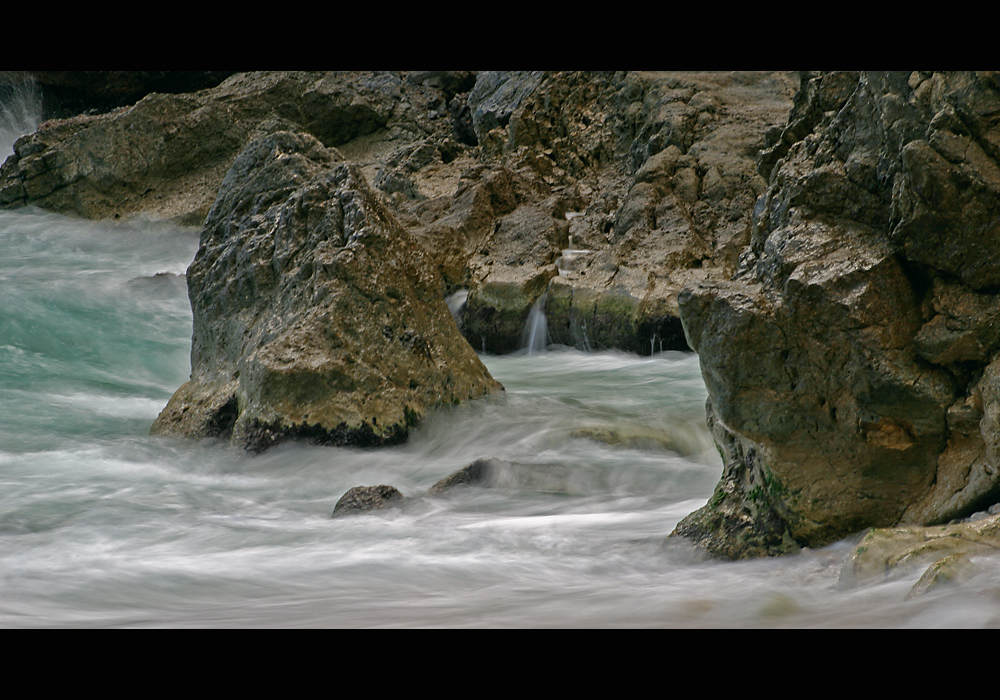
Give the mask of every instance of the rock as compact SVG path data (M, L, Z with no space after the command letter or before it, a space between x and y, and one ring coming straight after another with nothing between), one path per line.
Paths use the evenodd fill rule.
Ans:
M207 219L198 252L186 275L194 316L191 380L179 388L154 424L152 433L222 438L254 452L290 438L335 445L377 445L401 441L427 410L502 390L460 335L444 301L439 279L417 245L375 195L356 166L309 135L281 131L253 141L234 162Z
M458 486L464 485L485 486L493 485L502 470L514 466L507 462L495 459L477 459L469 465L438 481L429 491L429 495L439 495Z
M359 486L349 489L338 501L333 511L333 517L350 513L364 512L400 506L404 496L394 487L387 485L379 485L377 486Z
M117 218L138 213L200 226L212 205L226 172L247 143L264 134L284 129L308 132L328 146L339 146L391 126L421 136L433 128L428 114L403 109L401 95L408 94L413 103L433 98L441 102L440 93L404 82L398 75L385 73L352 73L264 72L235 74L214 88L186 94L149 93L136 103L105 114L50 121L15 144L15 154L0 171L0 205L7 207L33 204L46 209L93 218Z
M930 566L908 593L905 599L909 600L947 585L963 582L971 578L979 571L979 567L963 554L952 554L944 557Z
M468 98L480 147L475 165L459 168L462 156L448 164L430 162L415 171L401 165L397 168L415 187L383 177L387 188L401 192L393 201L397 212L440 264L449 292L466 287L470 294L462 318L463 333L475 348L500 353L517 350L528 314L549 283L546 310L552 342L588 349L619 348L648 354L650 346L686 350L676 296L687 281L730 276L748 239L753 203L767 184L755 171L754 155L767 128L784 122L791 104L794 77L777 73L663 73L481 72ZM565 264L565 249L587 250L570 265Z
M978 73L937 73L911 81L910 73L862 73L848 91L849 74L829 74L805 81L784 136L795 139L769 174L770 186L754 208L752 234L733 279L692 283L678 297L687 340L698 353L709 394L709 422L725 459L724 476L708 506L682 520L675 532L724 557L745 557L825 544L867 527L939 523L968 514L1000 493L1000 466L995 449L993 416L1000 413L991 360L996 357L994 256L986 250L984 237L999 234L997 212L984 203L999 199L994 172L999 156L1000 131L985 116L1000 100L994 79Z
M593 492L592 485L585 484L584 478L577 479L568 467L560 465L538 465L518 464L498 459L477 459L469 465L436 483L429 491L430 496L440 495L460 486L474 486L486 488L504 488L520 490L565 493L579 493L588 489Z
M914 526L898 528L874 529L868 532L853 549L841 572L841 584L847 587L875 583L905 575L917 568L928 567L907 596L907 600L948 582L966 580L978 570L968 557L1000 553L1000 516L995 515L975 521L944 526L924 527Z
M425 248L444 279L443 295L469 289L461 327L473 347L493 352L516 351L530 309L557 273L562 284L547 300L554 342L592 348L615 347L643 353L647 347L686 348L678 317L677 295L686 282L730 277L748 237L752 207L766 183L754 170L754 156L768 130L786 121L796 76L787 73L557 72L412 72L266 72L235 74L216 87L187 94L150 94L111 113L49 122L17 143L15 155L0 172L0 206L34 206L94 218L146 215L201 226L228 169L248 142L281 130L305 132L342 151L386 197L395 217ZM552 267L568 248L591 251L571 265Z
M494 128L506 126L514 112L539 85L545 74L540 71L491 71L478 74L476 81L469 95L468 101L471 108L474 128L479 140L483 140L486 134Z

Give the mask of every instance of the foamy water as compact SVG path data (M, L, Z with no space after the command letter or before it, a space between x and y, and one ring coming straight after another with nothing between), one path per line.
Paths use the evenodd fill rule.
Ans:
M995 626L1000 618L1000 588L996 558L978 559L984 571L964 585L903 602L919 570L896 580L844 591L837 582L848 543L780 559L735 563L702 561L684 546L663 549L664 539L683 516L706 502L722 469L704 425L704 387L695 355L667 352L645 358L616 352L540 351L527 355L482 358L507 394L435 412L402 446L371 450L286 445L252 458L215 442L149 437L149 425L189 372L191 316L182 279L156 273L182 274L197 248L197 232L142 221L120 224L86 222L30 209L0 214L0 626L540 626ZM425 495L436 481L482 456L508 460L516 467L499 488L462 488L437 499ZM393 484L408 498L401 509L332 520L334 503L352 485ZM609 434L645 437L613 445L593 438Z

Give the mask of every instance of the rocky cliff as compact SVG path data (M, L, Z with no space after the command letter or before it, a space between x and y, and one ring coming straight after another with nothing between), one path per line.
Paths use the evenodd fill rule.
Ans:
M691 538L719 556L744 557L824 544L865 527L941 523L970 513L1000 499L1000 460L997 445L1000 334L996 331L1000 218L1000 77L997 73L863 73L827 73L806 79L786 128L773 134L760 162L769 187L754 207L751 240L732 279L692 284L679 299L688 342L698 351L709 394L709 422L725 461L725 473L710 503L681 522L674 534Z

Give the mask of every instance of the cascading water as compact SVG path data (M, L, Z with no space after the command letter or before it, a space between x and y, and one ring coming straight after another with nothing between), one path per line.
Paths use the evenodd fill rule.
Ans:
M42 106L40 93L34 81L30 80L16 85L0 86L0 163L13 153L13 144L19 137L37 130L42 118Z
M522 335L521 348L528 355L545 350L548 344L548 328L545 307L547 293L543 293L535 302L530 312Z
M445 300L450 312L455 319L457 324L460 320L461 312L467 301L469 293L468 289L461 289L448 296Z

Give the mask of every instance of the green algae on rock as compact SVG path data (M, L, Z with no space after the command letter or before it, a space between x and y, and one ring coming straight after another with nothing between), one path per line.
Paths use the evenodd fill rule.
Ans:
M177 391L152 427L153 433L223 438L254 452L288 439L303 439L321 444L374 445L399 442L428 410L501 390L460 334L444 302L439 280L420 248L379 201L355 166L308 134L277 132L252 142L234 162L204 226L200 248L187 274L194 317L191 380Z

